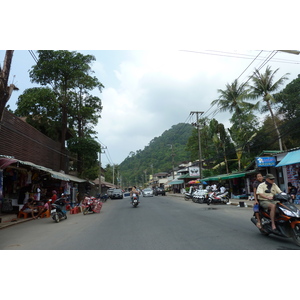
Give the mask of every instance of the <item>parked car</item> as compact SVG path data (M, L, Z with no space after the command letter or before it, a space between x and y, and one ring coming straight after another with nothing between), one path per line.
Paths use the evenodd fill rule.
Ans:
M114 190L115 189L111 188L107 190L107 194L109 198L111 198Z
M142 192L143 197L148 197L146 196L153 197L153 192L152 188L145 188Z
M155 196L161 195L165 196L165 189L162 187L157 187L154 192Z
M123 193L121 189L114 189L111 196L111 199L123 199Z

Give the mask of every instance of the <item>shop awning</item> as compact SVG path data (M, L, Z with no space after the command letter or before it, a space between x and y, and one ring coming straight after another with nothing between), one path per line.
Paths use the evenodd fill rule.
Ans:
M50 173L52 178L64 181L70 181L70 180L69 176L68 178L66 174L59 172L54 171L50 169L46 171L46 172Z
M52 178L64 181L71 181L80 183L85 182L87 181L85 180L72 175L66 174L59 172L53 170L27 161L24 161L18 160L19 163L33 167L33 168L41 170L46 172L50 174Z
M284 158L275 166L278 167L279 167L287 165L295 164L300 163L300 150L295 151L289 152L288 152Z
M13 158L5 157L0 157L0 169L4 169L5 168L11 164L17 162L17 160Z
M236 173L234 174L223 174L210 177L208 177L201 180L208 181L216 181L230 179L245 177L246 173Z
M169 184L169 185L182 184L185 182L182 180L173 180L175 181L171 181Z
M177 178L180 179L185 179L183 178L192 179L198 179L199 178L199 174L198 176L191 176L188 174L184 174L186 175L183 175Z

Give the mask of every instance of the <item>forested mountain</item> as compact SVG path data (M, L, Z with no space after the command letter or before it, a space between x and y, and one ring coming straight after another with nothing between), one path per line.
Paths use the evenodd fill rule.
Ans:
M190 160L190 153L185 150L187 142L191 135L194 127L190 124L180 123L179 124L172 126L171 129L167 130L159 137L155 137L143 150L139 150L136 152L131 152L127 158L119 165L119 169L122 180L124 186L129 186L135 184L141 184L144 182L149 180L149 175L153 173L154 174L160 172L168 172L172 170L172 153L174 156L174 165L176 166L181 162Z

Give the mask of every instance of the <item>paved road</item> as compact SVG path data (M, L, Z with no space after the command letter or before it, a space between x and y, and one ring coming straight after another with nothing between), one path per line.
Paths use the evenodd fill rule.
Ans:
M68 215L68 219L56 225L51 218L35 220L7 228L0 231L0 249L12 250L17 249L46 250L124 250L230 250L300 249L289 240L273 236L266 237L260 234L250 220L252 213L252 208L241 208L229 205L214 205L198 204L170 196L158 196L151 198L141 198L142 202L140 207L132 208L128 199L118 200L108 200L104 205L100 214L79 215Z

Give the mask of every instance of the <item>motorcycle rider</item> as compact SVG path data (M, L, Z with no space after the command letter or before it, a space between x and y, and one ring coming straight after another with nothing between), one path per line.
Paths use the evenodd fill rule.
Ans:
M257 173L256 176L255 180L253 184L254 203L254 205L259 205L258 197L256 193L258 185L260 185L264 180L264 179L261 173ZM260 229L262 228L260 219L259 212L255 212L255 216L257 220L257 222L256 226Z
M133 186L131 192L130 190L131 201L133 201L133 194L136 194L138 202L139 203L140 202L139 199L139 192L136 188L136 186Z
M272 230L276 230L275 219L275 215L276 203L279 201L274 201L273 199L274 195L275 195L282 192L278 186L274 183L275 177L271 174L267 174L265 177L265 182L259 184L256 191L257 197L259 201L260 206L266 209L270 210L270 215L272 227Z

